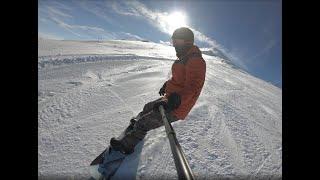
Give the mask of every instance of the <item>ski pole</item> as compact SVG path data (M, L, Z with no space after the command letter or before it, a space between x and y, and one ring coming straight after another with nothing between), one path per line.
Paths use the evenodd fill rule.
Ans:
M174 159L175 164L177 171L179 180L193 180L195 179L192 171L183 152L179 143L176 137L175 131L169 122L165 114L165 113L164 109L162 105L160 105L159 108L166 131L168 139L169 139L171 149Z

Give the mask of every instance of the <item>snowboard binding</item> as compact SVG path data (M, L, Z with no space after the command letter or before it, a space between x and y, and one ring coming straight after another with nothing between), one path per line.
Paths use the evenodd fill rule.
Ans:
M120 151L122 153L127 155L132 153L134 152L134 148L129 148L125 146L121 140L122 140L124 136L128 135L128 133L134 129L134 126L137 120L134 116L133 118L130 119L130 123L128 127L127 127L122 135L117 138L113 137L112 139L111 137L110 144L111 148L116 151Z

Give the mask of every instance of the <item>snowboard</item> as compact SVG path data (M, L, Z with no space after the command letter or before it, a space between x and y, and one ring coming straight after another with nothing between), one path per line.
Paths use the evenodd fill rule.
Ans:
M91 180L109 180L116 172L121 165L126 156L126 155L118 151L114 151L110 146L109 149L102 154L102 159L100 163L91 165L90 168Z
M127 155L124 154L118 151L113 150L112 146L108 146L105 150L94 159L90 164L90 173L91 175L90 180L99 180L110 179L116 172ZM117 139L121 139L131 130L132 130L134 125L136 121L136 118L132 118L130 121L130 125L117 137Z

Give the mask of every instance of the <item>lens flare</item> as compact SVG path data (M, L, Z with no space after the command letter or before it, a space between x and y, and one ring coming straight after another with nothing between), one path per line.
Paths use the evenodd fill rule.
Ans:
M181 12L174 12L170 14L165 18L165 20L168 26L168 30L171 35L174 31L176 29L180 27L187 26L187 22L186 18L187 19L185 14Z

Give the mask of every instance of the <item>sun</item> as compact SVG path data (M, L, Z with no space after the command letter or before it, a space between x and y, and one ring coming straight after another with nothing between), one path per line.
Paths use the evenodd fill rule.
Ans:
M182 12L177 11L172 13L167 16L166 15L165 21L166 21L169 33L173 33L175 29L176 29L180 27L187 26L187 24L186 15Z

